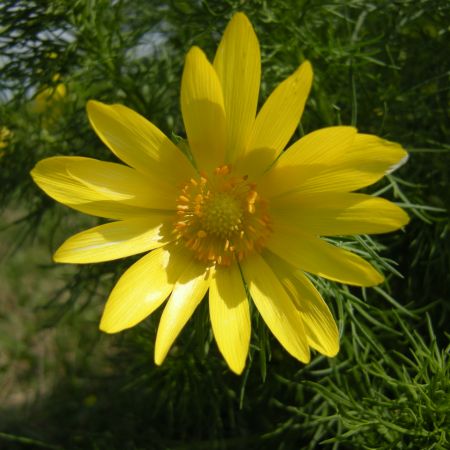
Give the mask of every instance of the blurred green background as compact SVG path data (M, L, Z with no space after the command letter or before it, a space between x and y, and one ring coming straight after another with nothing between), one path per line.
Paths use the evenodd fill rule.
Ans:
M194 1L118 0L2 0L0 8L0 449L148 450L157 449L450 449L449 288L450 284L449 209L450 51L450 4L445 0L390 1L386 0L240 0ZM354 247L385 272L388 282L375 289L360 290L318 280L318 285L338 320L343 350L332 360L316 355L308 367L297 362L284 351L255 316L250 360L241 378L230 373L213 342L205 303L194 315L162 367L155 368L152 357L158 313L134 329L111 337L97 331L100 314L112 285L133 259L90 266L55 265L50 255L65 238L97 222L92 218L68 210L48 198L32 183L29 172L37 161L51 155L78 155L114 160L88 125L85 109L87 99L124 103L148 118L170 136L184 135L179 105L179 86L185 53L194 43L212 58L223 30L234 12L244 11L253 23L261 44L263 77L260 101L305 59L312 61L315 74L313 89L296 137L321 127L342 123L401 143L410 153L409 163L370 190L405 206L412 219L406 230L373 239L360 237Z

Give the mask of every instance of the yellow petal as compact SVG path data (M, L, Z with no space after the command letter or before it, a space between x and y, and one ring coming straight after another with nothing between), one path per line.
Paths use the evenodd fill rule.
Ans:
M160 306L172 291L174 285L177 281L185 266L190 263L191 255L187 255L185 251L172 244L155 250L143 257L130 267L121 277L112 291L105 307L99 329L108 333L115 333L134 326L143 320Z
M302 193L293 193L274 199L272 205L272 215L278 223L295 226L311 234L326 236L383 233L389 232L400 228L408 223L410 217L399 207L384 199L363 194L345 193L330 193L306 195Z
M271 197L293 190L304 190L305 178L308 179L326 168L332 168L338 156L346 152L354 140L357 132L355 128L341 126L325 128L310 133L303 137L287 149L270 169L263 178L261 182L264 190Z
M212 279L209 295L209 306L211 322L214 335L219 349L231 370L239 375L243 371L248 353L251 331L250 315L248 301L240 271L236 263L228 267L217 267Z
M58 100L59 100L66 96L67 91L66 86L62 83L61 83L56 86L56 91L55 95Z
M257 115L241 172L252 176L260 174L274 161L285 147L297 128L311 87L313 75L311 64L307 60L289 77L280 84L270 95Z
M378 272L366 261L360 257L348 251L330 244L319 238L302 232L295 227L275 223L273 232L267 245L269 249L298 269L336 281L357 286L372 286L383 282L383 276Z
M218 77L214 69L202 51L197 47L193 47L187 55L181 85L181 109L191 151L200 170L210 171L219 166L224 164L226 136L225 125L225 114L222 90Z
M303 322L301 315L269 265L264 260L262 256L258 254L254 254L243 261L242 268L249 291L254 302L263 319L271 331L285 349L293 356L299 360L306 363L311 359Z
M355 130L349 127L333 127L319 130L306 136L295 143L279 158L277 162L267 173L264 180L264 190L271 193L271 197L287 192L294 191L311 193L334 192L348 192L356 190L374 183L380 179L393 168L407 158L407 153L400 145L371 135L355 134Z
M169 187L167 191L158 189L149 178L126 166L114 163L99 161L94 159L81 157L52 157L39 161L31 172L32 177L38 186L54 199L70 207L88 214L106 218L119 219L132 216L140 216L148 212L150 208L163 209L175 209L174 200L176 196L174 188Z
M334 162L346 152L353 142L357 133L355 128L347 126L337 126L320 129L306 135L291 146L285 151L277 162L277 166L281 167L301 165L307 165L326 164L330 162Z
M261 69L259 44L251 23L243 13L237 13L232 18L225 31L215 56L214 67L218 75L222 87L224 99L227 124L227 162L233 164L246 149L250 136L255 118L259 92Z
M339 333L334 319L331 312L318 291L308 279L302 274L297 271L293 279L299 300L299 309L301 312L304 323L309 345L316 350L329 357L335 356L339 350Z
M161 317L156 338L155 351L155 363L158 365L162 364L173 343L207 292L209 285L209 273L204 265L192 259L185 269L175 285L172 293L165 307Z
M195 175L194 169L184 154L155 126L138 113L120 104L110 105L91 100L87 105L87 110L90 122L97 134L116 156L130 166L152 178L159 178L160 182L172 185L186 180Z
M66 240L56 252L53 259L57 262L72 263L92 263L112 260L144 252L164 245L170 240L171 236L169 228L173 221L172 215L154 214L141 218L135 218L101 225L79 233Z
M274 255L267 252L264 256L269 263L274 272L292 298L303 319L308 343L314 349L327 356L332 357L338 353L339 349L339 335L336 323L328 307L317 290L309 280L301 273Z

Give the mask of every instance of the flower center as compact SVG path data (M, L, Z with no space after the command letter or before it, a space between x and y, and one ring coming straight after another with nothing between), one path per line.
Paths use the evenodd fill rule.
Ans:
M221 237L229 237L234 231L238 230L239 226L241 222L242 214L241 206L238 200L232 195L228 193L218 192L204 202L202 222L206 232Z
M241 261L245 256L254 251L261 251L271 231L271 226L268 211L267 202L260 198L256 190L256 185L247 181L247 177L233 175L229 164L215 169L210 176L203 175L196 179L192 179L183 186L177 201L177 220L175 224L174 233L178 239L184 241L185 245L194 252L197 259L204 262L228 266L235 260Z

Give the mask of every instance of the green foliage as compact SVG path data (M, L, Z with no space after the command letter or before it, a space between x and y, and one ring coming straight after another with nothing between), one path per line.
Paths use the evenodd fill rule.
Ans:
M0 124L13 132L0 158L0 200L3 265L0 270L0 447L12 450L34 448L99 450L176 449L444 449L450 446L450 373L448 329L450 272L449 223L446 211L450 206L448 137L450 129L449 5L446 1L335 0L219 1L75 0L5 0L0 3ZM52 155L78 155L114 160L89 127L84 109L88 99L123 103L147 117L170 136L184 136L179 105L180 79L185 53L195 43L212 57L226 23L236 11L246 12L256 29L262 48L263 76L261 103L278 83L307 58L312 62L315 74L314 87L297 135L338 123L356 125L360 130L401 142L410 152L410 162L372 189L406 207L413 220L404 231L377 238L343 239L336 241L367 258L387 275L388 282L375 289L361 290L314 279L339 322L342 350L334 360L316 356L308 367L295 361L275 342L254 313L251 357L243 377L236 377L226 368L212 339L206 303L199 308L160 369L151 363L158 314L134 329L115 336L102 335L96 330L102 307L113 284L133 260L78 267L53 265L49 255L65 238L97 221L66 209L44 196L32 183L28 173L38 160ZM41 93L49 89L46 111L37 114L33 106ZM64 98L57 101L57 87L62 82L67 89Z

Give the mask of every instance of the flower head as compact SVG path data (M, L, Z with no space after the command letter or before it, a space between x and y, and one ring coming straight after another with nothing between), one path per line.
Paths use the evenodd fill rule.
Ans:
M100 324L102 330L112 333L137 325L166 301L156 337L155 362L161 364L177 336L207 293L211 324L218 347L232 371L242 373L248 353L251 325L249 302L253 303L274 335L288 352L300 361L309 362L310 347L327 356L335 356L339 349L338 330L329 309L305 273L358 286L372 286L384 279L368 262L350 251L335 246L320 237L388 232L404 226L409 219L402 209L384 199L352 192L374 183L407 155L399 145L343 126L325 128L305 136L283 151L298 125L312 82L312 67L307 61L275 89L257 114L260 79L259 45L252 26L244 14L237 13L227 27L212 64L197 46L187 54L181 85L181 108L191 155L190 159L157 128L137 113L123 106L90 101L87 108L90 121L98 136L125 165L78 157L52 157L39 162L31 173L35 182L54 199L79 211L113 220L69 238L57 251L54 257L56 262L87 263L111 260L139 253L148 252L124 273L109 296Z
M5 126L0 126L0 157L4 156L4 152L2 149L6 148L9 144L9 142L12 136L12 132Z
M63 83L59 83L52 87L45 87L34 97L29 106L30 113L39 114L48 114L50 118L56 119L61 114L61 105L67 93L66 85ZM55 74L52 78L53 83L60 80L60 74Z

